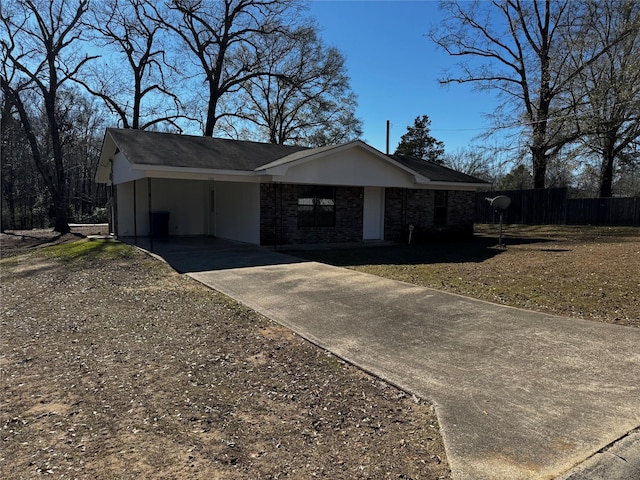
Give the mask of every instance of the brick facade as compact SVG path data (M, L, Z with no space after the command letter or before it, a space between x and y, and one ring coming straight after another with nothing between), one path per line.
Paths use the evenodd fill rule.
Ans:
M335 227L298 227L298 186L290 184L261 184L260 195L260 241L262 245L272 245L356 242L362 241L363 225L364 187L335 187ZM447 218L446 225L434 226L434 191L396 188L385 188L385 204L384 235L386 240L404 242L408 239L409 224L413 224L415 228L411 242L425 241L442 236L470 235L473 231L473 224L475 193L471 191L448 191Z
M412 236L412 242L426 241L440 237L461 236L471 235L473 231L475 191L447 191L447 206L446 225L434 225L434 190L417 190L398 188L387 188L385 192L385 240L404 242L408 240L409 232L409 225L414 225L414 230Z
M335 187L335 226L329 227L298 227L298 186L289 184L261 184L260 197L260 240L262 245L306 244L321 243L362 242L363 226L363 203L364 189L360 187Z

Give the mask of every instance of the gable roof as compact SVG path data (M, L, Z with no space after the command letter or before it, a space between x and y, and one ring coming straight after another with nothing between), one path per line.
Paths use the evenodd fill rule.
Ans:
M323 155L357 146L366 150L381 158L414 175L419 174L416 178L420 183L429 182L446 182L487 184L482 180L433 162L406 155L386 155L360 140L355 140L348 143L301 150L257 168L255 170L268 172L280 167L294 165L317 158Z
M354 140L347 143L336 145L332 145L299 151L260 167L255 170L258 171L271 172L275 173L279 167L286 167L286 168L317 159L323 156L336 153L354 148L359 148L364 150L372 155L381 159L385 162L392 164L417 178L415 179L423 182L430 180L415 174L419 171L410 168L394 160L392 156L386 155L360 140Z
M154 171L195 172L199 175L219 173L235 176L283 176L290 167L313 161L320 161L323 157L354 149L360 149L388 164L413 176L415 184L456 184L473 188L487 184L482 180L431 162L404 155L386 155L362 141L357 140L343 144L312 148L197 136L145 131L141 130L107 128L105 134L96 179L100 184L110 182L111 163L117 153L121 152L134 170L150 172Z
M326 152L330 152L341 145L328 145L326 146L300 150L280 158L256 168L257 171L263 171L285 165L295 164L302 161L306 161Z
M139 165L161 166L206 169L251 171L260 166L300 150L306 150L306 147L281 145L244 141L207 137L145 131L140 130L107 128L106 136L110 136L119 151L123 152L131 163Z
M439 182L454 182L471 183L486 184L486 182L475 177L466 174L432 162L407 155L389 155L389 157L404 165L408 168L418 172L423 176L432 181Z

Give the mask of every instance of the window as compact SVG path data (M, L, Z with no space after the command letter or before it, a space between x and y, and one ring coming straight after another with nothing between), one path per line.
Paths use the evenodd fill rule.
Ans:
M335 188L323 186L299 186L298 191L298 227L331 227L335 226Z
M448 192L441 190L436 190L434 193L434 226L446 226L447 224L448 197Z

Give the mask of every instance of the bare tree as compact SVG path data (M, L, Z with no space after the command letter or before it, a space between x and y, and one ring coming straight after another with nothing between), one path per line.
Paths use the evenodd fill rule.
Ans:
M640 197L640 145L636 144L619 159L616 180L614 185L617 193L623 195Z
M124 128L145 129L160 123L170 124L179 129L175 121L181 116L181 106L179 98L168 85L167 47L163 41L166 28L163 24L151 16L152 5L161 8L156 2L151 3L146 0L106 0L94 4L89 14L83 22L85 27L91 33L91 39L96 46L106 49L106 57L109 61L101 68L94 68L92 73L85 79L76 78L88 91L102 99L109 110L115 114Z
M100 188L95 180L103 137L105 122L104 116L105 112L96 98L79 89L60 91L60 103L65 106L58 110L58 120L60 127L60 133L65 152L65 169L67 173L67 178L71 212L76 219L91 218L96 208L103 207L106 202L104 195L98 195L98 189L104 190L104 184Z
M269 54L262 49L264 44L259 38L279 33L284 30L283 21L287 13L297 5L289 0L224 0L213 2L202 0L172 0L169 5L172 17L156 11L155 18L180 37L197 67L197 71L193 74L197 79L202 77L206 90L203 96L206 102L203 129L203 136L212 136L219 120L236 112L219 112L219 105L226 95L237 92L241 85L251 79L268 73L264 67L264 58Z
M347 141L357 138L362 134L362 122L354 116L357 105L355 96L349 86L349 79L346 73L344 56L334 47L327 48L320 39L314 26L308 25L297 29L289 35L272 36L267 50L273 53L267 63L268 74L250 78L243 86L243 102L246 112L241 116L257 125L266 135L269 142L280 144L290 142L312 146L319 146Z
M600 157L600 175L599 196L610 197L613 193L613 181L616 162L632 144L640 142L640 4L632 0L588 1L588 21L580 32L568 32L569 38L575 49L571 58L575 69L585 56L591 56L600 45L613 45L599 59L577 75L572 89L577 128L582 135L579 139L583 149ZM615 41L623 31L627 33L619 42Z
M0 95L1 106L0 119L0 161L1 169L0 176L2 195L2 230L21 228L26 229L36 226L31 221L34 203L33 193L37 190L26 186L33 187L34 181L33 168L30 168L31 161L28 155L29 147L25 134L19 121L16 117L16 110L4 95Z
M451 169L488 181L492 181L492 173L490 169L490 160L485 152L478 148L473 149L469 148L461 148L454 152L443 155L443 164Z
M548 160L556 156L566 144L576 139L578 135L571 122L571 106L565 102L572 82L577 75L596 61L611 45L605 44L594 50L577 65L569 62L574 47L564 42L563 32L579 28L584 19L583 4L568 0L554 1L548 0L495 0L491 2L447 2L442 4L448 18L438 28L431 31L430 38L450 55L475 61L464 61L459 65L460 74L446 76L441 81L445 83L473 83L480 88L495 89L505 97L503 107L512 124L516 119L529 133L528 148L532 156L534 184L536 188L544 188Z
M83 65L94 57L79 54L77 46L80 39L79 23L88 8L88 0L64 0L54 1L16 0L7 7L4 3L0 15L2 31L0 45L2 50L3 70L0 80L0 86L9 103L15 107L28 139L34 163L42 177L50 195L55 218L54 227L57 232L65 233L69 231L68 218L68 199L63 147L58 119L58 93L63 85L76 75ZM51 146L51 159L43 155L44 146L34 131L32 119L25 105L25 95L30 91L36 92L42 102L47 121L47 136Z

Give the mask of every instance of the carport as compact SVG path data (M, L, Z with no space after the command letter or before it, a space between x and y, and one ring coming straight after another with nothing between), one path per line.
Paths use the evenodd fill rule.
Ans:
M255 244L259 244L259 184L208 180L152 178L147 177L126 182L119 185L115 206L117 214L118 221L116 233L120 237L145 237L152 233L153 237L172 236L215 236ZM153 225L153 219L157 214L166 212L168 224L165 229Z

